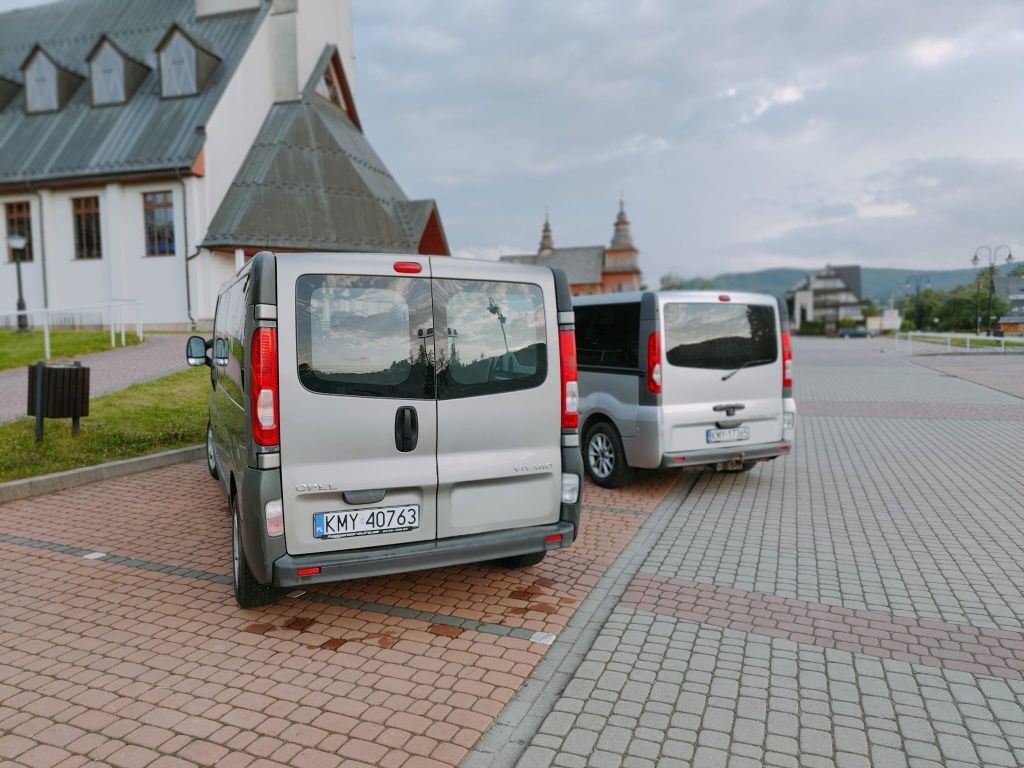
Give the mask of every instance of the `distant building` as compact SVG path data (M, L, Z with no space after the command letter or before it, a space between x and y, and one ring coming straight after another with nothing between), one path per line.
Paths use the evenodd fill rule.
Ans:
M790 291L793 307L791 319L793 329L798 331L802 322L823 323L827 334L834 333L841 321L863 321L863 301L861 293L861 267L855 266L834 267L827 265L823 271L814 275L807 275Z
M624 201L620 200L620 208L615 220L612 239L609 248L599 245L555 248L549 220L545 217L541 239L537 254L511 255L501 256L502 261L526 263L560 268L566 273L574 295L598 294L639 290L641 283L641 274L638 264L639 251L633 243L628 220L624 210Z
M1008 315L999 318L998 323L999 328L1003 333L1024 334L1024 276L996 278L996 292L1010 303L1010 310Z
M212 319L219 286L257 250L381 251L447 255L448 248L434 200L409 201L364 135L354 100L350 0L64 0L0 15L0 299L1 313L15 310L15 261L21 263L28 309L66 307L123 299L140 300L146 324L182 324ZM21 234L29 240L23 250L3 247L9 234Z

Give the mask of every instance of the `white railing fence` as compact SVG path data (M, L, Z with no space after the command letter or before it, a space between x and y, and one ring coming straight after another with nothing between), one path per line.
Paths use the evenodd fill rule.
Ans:
M1006 352L1024 353L1024 337L1016 336L990 337L967 333L909 332L900 332L895 334L896 352L904 354L941 354L945 353Z
M20 312L0 313L0 327L9 328L17 327L19 316L26 316L30 328L41 328L43 332L44 355L46 360L51 359L50 331L55 328L66 329L109 328L111 348L116 347L119 336L121 346L126 346L126 328L133 324L135 332L140 341L144 339L141 309L141 302L137 300L117 300L108 302L43 309L28 309Z

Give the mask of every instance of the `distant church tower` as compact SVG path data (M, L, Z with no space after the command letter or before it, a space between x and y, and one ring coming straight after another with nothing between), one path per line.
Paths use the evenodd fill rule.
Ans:
M624 199L620 197L619 211L616 217L610 247L605 250L604 267L602 273L602 285L604 293L639 290L641 282L641 275L638 263L639 252L633 241L624 207Z
M542 236L538 251L538 254L542 254L549 253L554 250L554 247L551 228L550 226L548 213L546 209L545 214L545 219L542 231Z

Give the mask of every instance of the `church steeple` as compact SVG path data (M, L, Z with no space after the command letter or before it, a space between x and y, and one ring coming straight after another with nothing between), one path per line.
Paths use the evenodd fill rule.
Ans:
M554 248L551 229L549 220L548 212L546 208L545 213L545 219L542 231L542 236L539 248L537 253L551 252Z
M611 241L610 250L636 250L632 238L629 226L629 221L624 210L624 197L620 194L620 204L619 211L615 220L613 236Z

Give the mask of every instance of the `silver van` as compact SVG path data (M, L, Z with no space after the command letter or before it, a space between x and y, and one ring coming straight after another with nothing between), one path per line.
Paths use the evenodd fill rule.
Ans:
M212 340L191 336L187 350L189 365L211 367L207 453L209 471L222 482L232 513L234 589L239 606L250 607L271 602L280 588L488 560L520 567L540 562L547 550L570 546L578 533L582 468L578 436L578 398L571 298L564 273L547 268L441 257L370 254L275 254L261 251L219 293Z
M634 468L681 467L713 464L724 470L747 471L759 461L772 460L791 451L794 439L796 406L793 398L790 338L783 308L774 297L762 294L700 291L650 291L574 298L584 460L587 473L599 486L616 487L630 481Z

